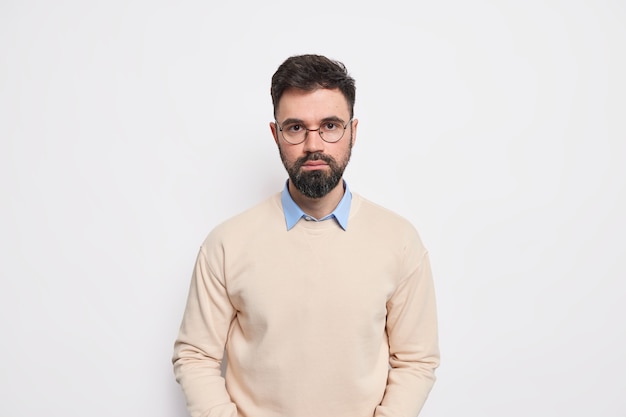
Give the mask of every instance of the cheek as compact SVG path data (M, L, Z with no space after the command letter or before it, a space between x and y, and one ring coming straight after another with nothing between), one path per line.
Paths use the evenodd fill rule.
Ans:
M350 143L346 141L346 144L339 149L338 149L331 155L338 161L344 161L349 158L351 151Z
M282 159L286 161L291 165L300 157L300 154L293 148L295 147L281 147L279 144L279 149L281 156Z
M300 143L300 145L291 145L287 146L283 145L282 148L283 152L285 155L289 155L293 157L297 157L303 154L303 147Z

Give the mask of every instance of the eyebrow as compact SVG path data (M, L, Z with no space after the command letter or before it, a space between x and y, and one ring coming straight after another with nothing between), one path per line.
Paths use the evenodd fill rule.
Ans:
M322 119L321 118L320 124L327 122L339 122L343 124L347 123L342 119L337 116L330 116ZM304 121L300 119L294 118L289 118L285 120L280 124L282 126L288 124L300 124L305 125Z

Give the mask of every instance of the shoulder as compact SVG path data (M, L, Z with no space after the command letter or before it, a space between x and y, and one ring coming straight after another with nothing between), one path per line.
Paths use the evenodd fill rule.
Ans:
M367 221L373 221L377 223L384 223L386 227L397 227L403 229L415 229L412 223L405 217L392 210L374 202L358 194L353 192L353 209L351 213L356 218L362 218Z
M231 240L238 240L245 239L251 235L262 232L262 229L284 226L284 217L280 200L280 193L276 193L252 207L229 218L214 227L208 234L203 243L203 246L218 244Z
M353 226L357 230L366 233L370 236L374 236L405 245L409 245L414 247L418 247L423 251L425 251L420 235L413 223L405 217L394 211L353 192L353 205L351 210L351 214L349 228Z

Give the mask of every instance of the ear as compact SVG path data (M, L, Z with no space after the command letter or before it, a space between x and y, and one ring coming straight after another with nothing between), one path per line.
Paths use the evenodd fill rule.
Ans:
M274 139L276 144L279 145L278 135L278 131L277 126L275 122L270 122L269 126L273 137Z
M352 145L353 147L356 142L357 136L357 133L358 119L353 119L351 123L352 123Z

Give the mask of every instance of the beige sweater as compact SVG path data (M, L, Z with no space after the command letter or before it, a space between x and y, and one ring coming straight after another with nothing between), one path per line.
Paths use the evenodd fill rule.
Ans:
M279 193L261 204L221 224L212 231L200 248L178 339L175 344L173 360L176 379L181 385L192 417L417 417L435 381L434 372L439 363L435 298L428 255L414 227L403 218L354 193L346 232L335 221L313 222L301 220L287 232ZM227 361L225 380L221 375L222 359Z

